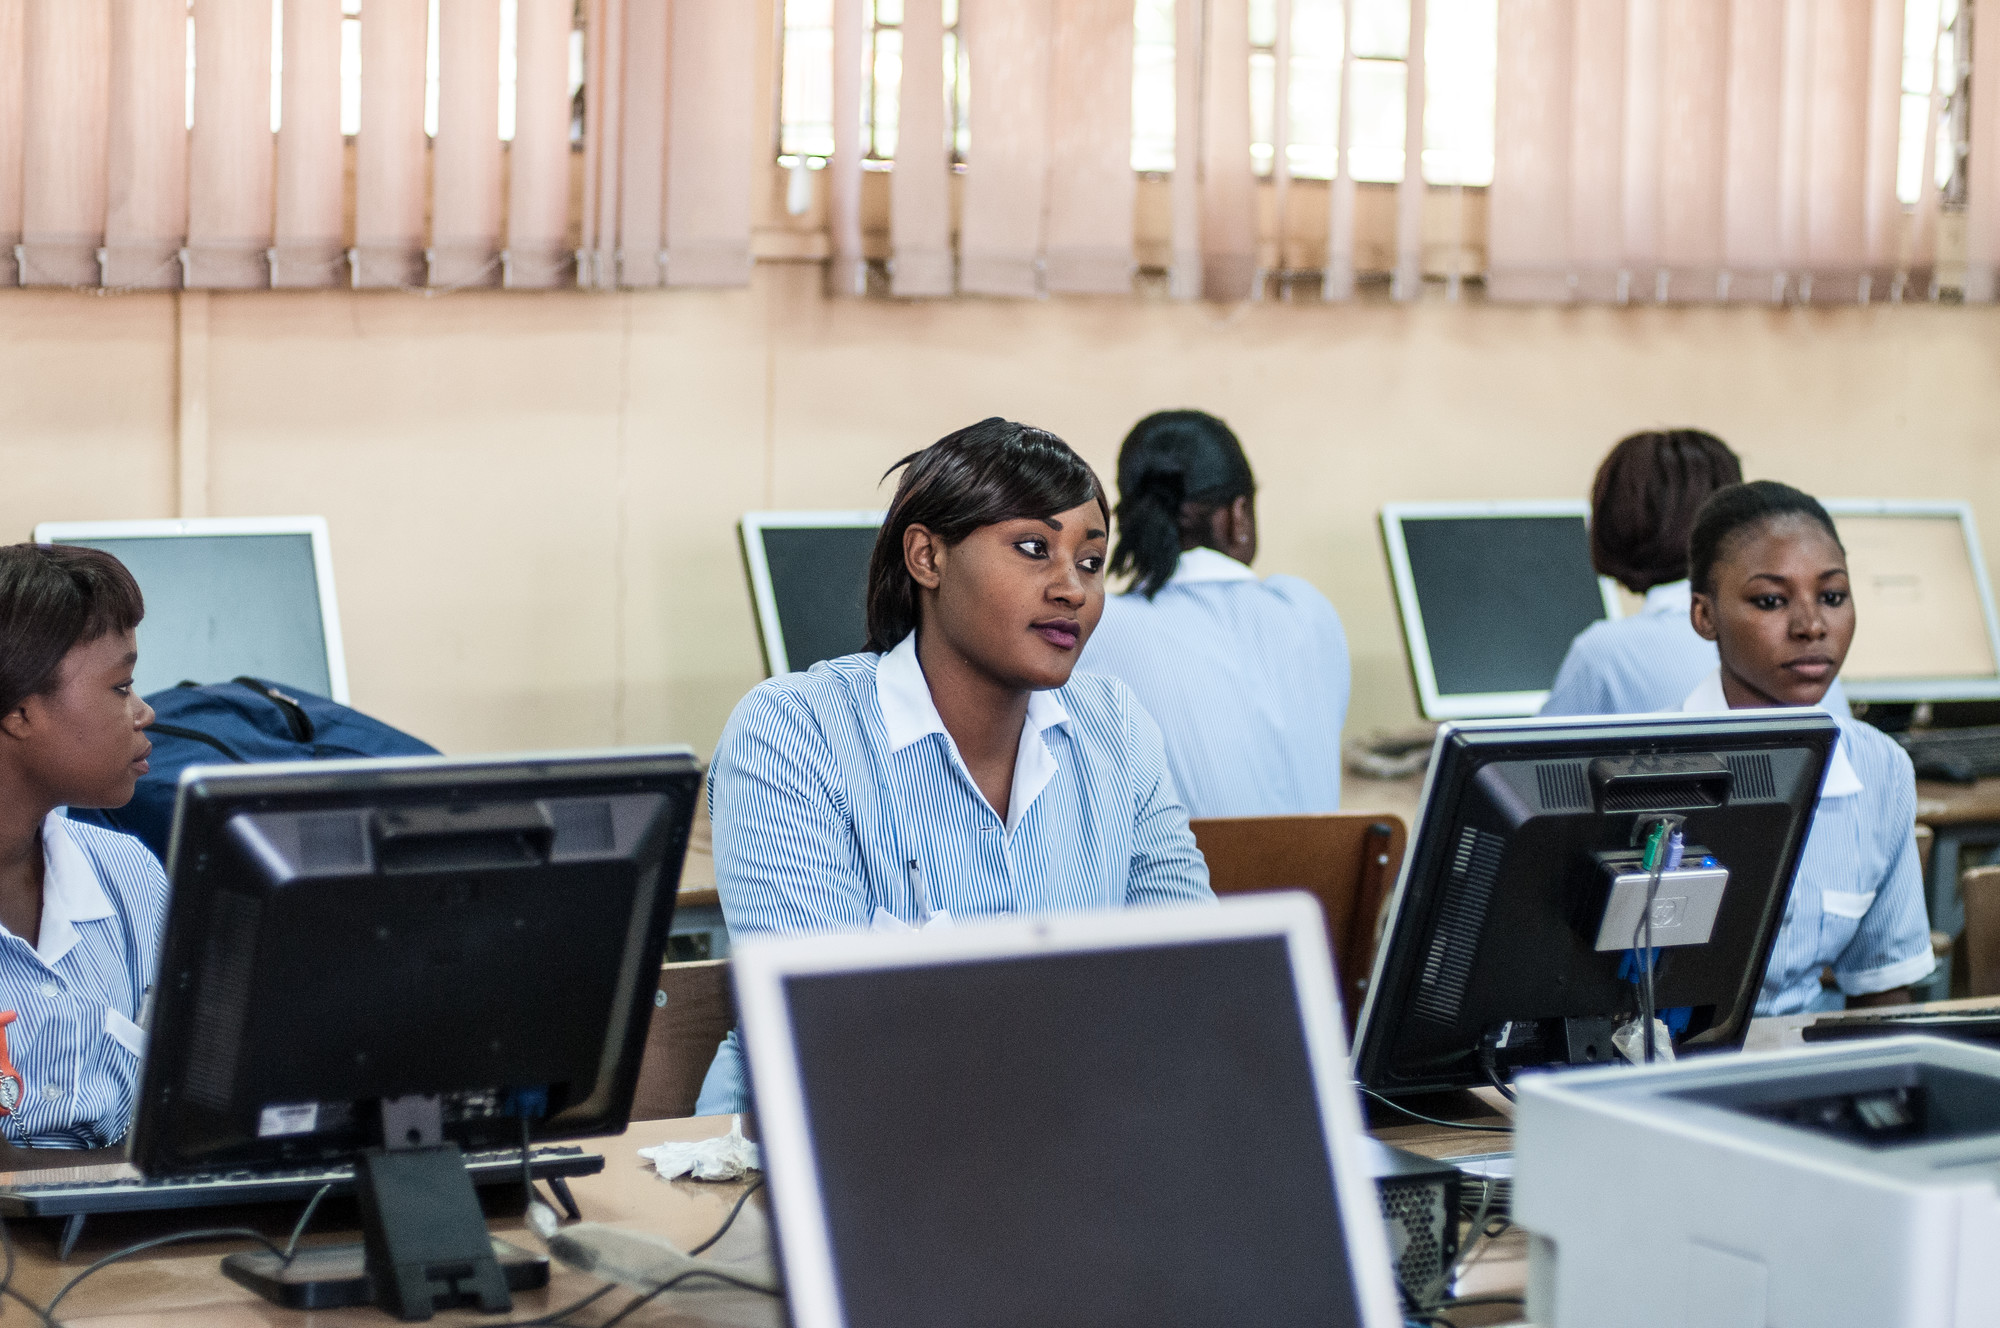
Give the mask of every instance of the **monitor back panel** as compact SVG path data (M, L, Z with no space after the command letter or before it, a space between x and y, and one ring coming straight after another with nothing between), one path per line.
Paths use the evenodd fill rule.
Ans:
M1586 627L1616 611L1591 563L1583 505L1550 504L1516 510L1497 505L1460 507L1401 505L1385 509L1384 524L1419 699L1426 716L1433 719L1526 715L1539 710L1573 638Z
M868 568L881 518L875 513L856 518L830 512L826 524L811 524L814 513L766 513L745 517L744 539L769 673L803 671L817 662L859 652L867 645L866 590Z
M125 538L65 537L59 542L98 548L120 559L134 575L144 596L146 613L137 631L139 654L135 683L143 696L187 681L208 684L248 675L331 699L344 699L334 685L311 534L296 533L162 536Z

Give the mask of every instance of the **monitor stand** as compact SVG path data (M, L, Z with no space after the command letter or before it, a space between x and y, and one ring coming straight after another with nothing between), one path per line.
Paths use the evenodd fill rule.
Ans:
M511 1291L545 1286L549 1277L548 1260L492 1238L458 1146L442 1141L440 1099L424 1097L382 1101L384 1148L364 1150L356 1159L356 1193L364 1233L361 1244L305 1248L289 1261L267 1251L230 1255L222 1261L225 1274L267 1298L291 1308L316 1309L372 1303L406 1321L428 1320L437 1309L472 1305L489 1314L511 1309Z

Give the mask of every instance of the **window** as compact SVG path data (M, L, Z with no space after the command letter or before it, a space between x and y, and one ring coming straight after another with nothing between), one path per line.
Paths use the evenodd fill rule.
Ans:
M1913 205L1920 196L1926 138L1934 143L1936 181L1947 202L1962 202L1965 83L1958 52L1969 49L1969 15L1960 0L1906 0L1900 135L1897 178L1898 199ZM1934 88L1941 92L1940 115L1933 121L1932 96Z
M833 0L785 0L783 65L781 81L779 164L788 168L803 163L817 169L833 154L832 21ZM867 31L864 39L863 136L865 162L883 168L894 159L898 140L898 114L903 55L904 0L867 0ZM944 75L949 134L955 163L964 161L969 146L968 79L965 56L958 41L958 0L944 0Z
M1132 168L1139 172L1167 172L1173 169L1175 145L1175 23L1174 0L1138 0L1135 9L1135 34L1133 96Z
M1426 36L1425 179L1434 184L1489 185L1492 176L1497 0L1430 0ZM1409 14L1407 0L1354 0L1352 175L1359 181L1392 183L1403 173ZM1286 163L1294 178L1327 179L1335 174L1344 18L1342 0L1291 0ZM1163 173L1174 167L1174 0L1138 0L1135 17L1133 168ZM1269 176L1274 156L1279 0L1250 0L1251 159L1257 174Z
M340 122L342 135L353 136L360 131L362 0L342 0L340 47ZM509 143L515 137L519 0L499 0L500 37L499 66L498 138ZM426 134L436 136L439 110L439 0L428 0L425 112ZM584 80L584 46L580 15L572 21L569 55L568 92L577 109L571 135L574 142L581 142L581 90ZM273 129L278 127L278 82L282 27L274 25L273 75ZM189 90L190 120L192 115L192 94Z

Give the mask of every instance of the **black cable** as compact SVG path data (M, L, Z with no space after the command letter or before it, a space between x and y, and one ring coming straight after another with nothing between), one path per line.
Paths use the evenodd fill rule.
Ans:
M0 1272L0 1296L4 1296L11 1288L16 1268L17 1256L10 1234L7 1230L4 1219L0 1219L0 1249L4 1249L4 1272Z
M520 1116L521 1132L521 1144L520 1151L521 1175L526 1202L529 1207L536 1203L539 1197L535 1190L532 1178L530 1120L525 1113Z
M1510 1104L1517 1101L1515 1093L1501 1079L1498 1074L1497 1069L1490 1059L1482 1058L1482 1067L1491 1086L1497 1090Z
M1448 1121L1426 1115L1401 1105L1371 1089L1357 1085L1362 1093L1399 1113L1425 1123L1443 1127L1478 1132L1512 1134L1512 1126L1498 1126Z
M289 1267L296 1257L299 1244L311 1218L319 1205L331 1191L332 1186L330 1182L321 1186L312 1196L297 1222L286 1245L282 1258L283 1265Z
M739 1197L718 1229L702 1242L687 1251L690 1257L699 1255L711 1248L726 1234L749 1199L764 1183L764 1176L760 1174L755 1180L751 1181Z
M173 1244L204 1240L245 1240L257 1243L282 1261L285 1257L284 1251L262 1233L246 1228L212 1228L184 1232L143 1241L107 1255L88 1266L65 1284L47 1303L43 1311L45 1319L53 1321L55 1309L81 1282L109 1265L151 1250Z
M617 1289L618 1283L608 1283L568 1306L531 1319L509 1321L492 1328L547 1328L552 1325L560 1325L572 1314L584 1308ZM707 1238L688 1252L690 1256L698 1255L710 1248L726 1234L752 1194L764 1184L765 1176L759 1175L741 1194L720 1226ZM640 1304L668 1288L664 1285L647 1293L599 1328L606 1328L634 1310ZM710 1274L734 1282L728 1274L715 1270L691 1270L681 1275ZM750 1289L763 1290L753 1285Z
M0 1297L12 1298L33 1313L46 1328L59 1328L49 1313L11 1285L15 1273L17 1257L10 1233L4 1220L0 1220L0 1247L4 1247L5 1261L4 1272L0 1272Z
M596 1290L565 1307L531 1319L509 1321L489 1327L491 1328L550 1328L564 1323L568 1316L589 1306L617 1289L618 1283L608 1282Z
M1655 1063L1657 1052L1655 1030L1657 1003L1654 977L1653 910L1674 837L1685 824L1684 816L1660 816L1655 822L1659 839L1659 855L1652 868L1640 920L1635 928L1633 940L1639 962L1641 1003L1643 1064Z
M693 1278L708 1277L740 1289L782 1298L783 1292L735 1276L717 1269L702 1268L688 1270L676 1275L635 1298L597 1328L612 1328L662 1294Z
M1432 1308L1439 1310L1447 1310L1466 1307L1493 1305L1525 1305L1525 1299L1522 1295L1495 1293L1451 1298L1440 1302Z

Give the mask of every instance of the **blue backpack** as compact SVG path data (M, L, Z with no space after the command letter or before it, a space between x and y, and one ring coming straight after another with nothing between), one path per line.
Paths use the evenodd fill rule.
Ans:
M157 714L148 734L153 743L149 773L138 781L132 800L120 809L73 809L71 818L135 835L165 861L178 781L183 768L200 764L243 763L439 754L432 746L344 705L295 689L284 689L256 678L240 677L231 682L211 685L184 683L146 698Z

